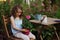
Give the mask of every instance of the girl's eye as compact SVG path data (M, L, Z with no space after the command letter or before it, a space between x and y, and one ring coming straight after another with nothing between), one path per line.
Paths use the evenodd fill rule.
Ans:
M17 13L21 13L23 12L19 12Z

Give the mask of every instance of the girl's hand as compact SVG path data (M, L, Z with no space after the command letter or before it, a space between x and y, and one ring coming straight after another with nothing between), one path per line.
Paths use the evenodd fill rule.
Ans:
M30 31L26 29L22 29L22 33L28 35Z
M22 32L26 32L27 30L26 29L22 29Z
M26 29L22 29L22 32L28 32L30 31Z

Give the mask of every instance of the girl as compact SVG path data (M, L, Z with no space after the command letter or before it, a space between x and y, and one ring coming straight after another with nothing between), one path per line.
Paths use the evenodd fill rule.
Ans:
M11 11L11 18L10 16L11 22L11 28L12 32L15 37L22 38L24 40L28 40L33 39L34 40L35 38L35 37L30 31L28 35L23 34L22 32L27 32L27 30L22 28L21 24L22 26L22 7L18 5L17 5L13 7Z

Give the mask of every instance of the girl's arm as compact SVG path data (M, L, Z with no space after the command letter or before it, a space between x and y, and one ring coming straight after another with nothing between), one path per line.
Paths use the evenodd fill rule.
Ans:
M17 28L14 22L14 18L12 17L10 17L12 28L16 29L14 30L23 31L27 31L25 29L21 29Z

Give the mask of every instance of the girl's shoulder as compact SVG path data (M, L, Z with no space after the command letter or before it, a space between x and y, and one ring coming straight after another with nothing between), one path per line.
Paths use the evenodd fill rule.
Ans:
M14 17L12 16L10 16L10 19L14 19Z

